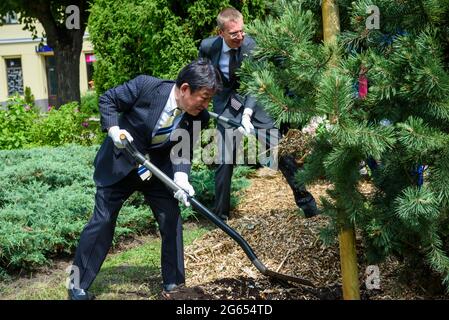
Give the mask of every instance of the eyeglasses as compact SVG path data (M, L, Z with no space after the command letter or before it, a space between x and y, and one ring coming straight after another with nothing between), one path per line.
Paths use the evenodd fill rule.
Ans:
M231 32L233 33L228 33L231 39L236 39L239 35L240 33L243 38L245 36L245 32L242 30L238 30L240 31Z

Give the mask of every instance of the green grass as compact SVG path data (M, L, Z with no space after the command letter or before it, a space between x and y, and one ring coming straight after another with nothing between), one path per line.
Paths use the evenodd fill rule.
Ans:
M90 290L99 299L123 300L130 299L158 299L161 291L160 256L160 239L153 237L143 244L122 252L108 255L99 273ZM66 274L64 268L68 266L70 262L58 264L62 266L45 274L31 275L27 278L20 278L0 284L0 299L17 300L58 300L67 298L65 286ZM207 227L189 226L184 229L184 245L188 245L208 231Z
M86 147L75 145L56 147L46 147L24 150L0 150L0 281L17 270L25 270L29 272L50 264L53 257L69 254L75 250L81 232L92 215L95 199L96 188L92 176L94 168L92 163L99 146ZM136 235L143 234L155 225L154 217L140 192L135 192L124 204L119 214L115 232L114 241ZM203 164L194 164L190 180L196 192L196 199L206 206L211 207L215 199L214 184L214 170ZM248 167L239 166L234 171L231 196L232 204L236 204L241 192L250 183L247 178L251 171ZM185 221L194 219L194 212L191 207L181 207L181 214Z

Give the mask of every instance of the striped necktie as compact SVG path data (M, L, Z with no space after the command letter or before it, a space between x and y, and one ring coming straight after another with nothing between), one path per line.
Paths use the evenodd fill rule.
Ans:
M162 124L153 137L151 143L153 147L157 145L159 145L166 141L169 137L171 133L176 127L179 121L182 111L178 108L177 108L173 110L173 111Z

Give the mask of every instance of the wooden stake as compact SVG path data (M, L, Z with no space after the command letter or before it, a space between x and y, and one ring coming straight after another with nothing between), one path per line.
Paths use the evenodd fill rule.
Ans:
M351 227L341 228L339 234L340 259L342 280L343 296L344 300L360 300L360 293L358 275L357 255L356 251L355 242L355 232L353 224Z
M336 41L336 37L340 32L340 27L339 12L337 0L322 0L322 9L323 29L324 41L328 43Z
M346 300L360 300L360 292L358 276L357 256L355 242L355 229L353 224L349 223L348 218L343 212L338 213L339 236L340 258L342 280L343 292L343 298ZM322 12L323 28L324 42L329 43L336 42L337 36L340 32L340 25L338 5L337 0L322 0ZM330 62L330 67L336 64L338 57L334 57Z

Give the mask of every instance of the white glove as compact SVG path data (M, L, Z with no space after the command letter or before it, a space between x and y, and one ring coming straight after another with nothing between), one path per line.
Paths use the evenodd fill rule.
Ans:
M121 149L125 148L120 137L121 134L125 134L126 137L129 142L132 142L133 140L132 135L131 137L130 133L125 130L119 128L119 126L113 126L109 128L108 132L108 136L113 140L114 144L117 148Z
M252 123L251 122L251 116L253 112L253 110L249 108L245 108L244 112L243 113L241 123L241 127L238 128L239 132L247 136L251 133L251 130L254 130L254 127Z
M190 206L187 195L192 196L196 193L195 192L191 184L189 183L187 174L183 172L176 172L174 175L174 182L182 189L175 192L174 196L177 200L181 202L186 206Z

